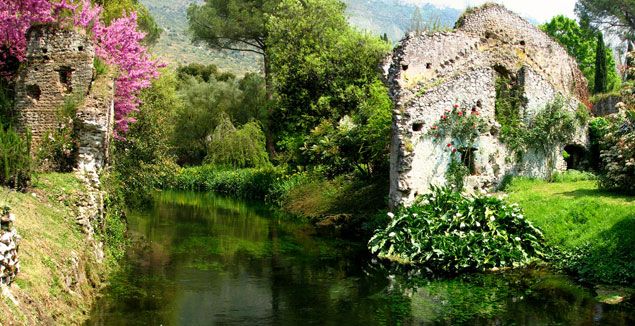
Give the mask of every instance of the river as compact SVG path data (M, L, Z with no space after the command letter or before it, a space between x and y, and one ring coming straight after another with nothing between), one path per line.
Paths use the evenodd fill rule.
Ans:
M597 302L591 290L575 284L565 277L534 269L512 272L468 275L449 279L389 267L368 256L363 246L343 240L320 238L309 224L273 212L259 204L219 197L212 194L165 192L157 196L154 208L128 214L130 236L133 242L128 251L122 271L114 275L92 312L88 325L375 325L389 324L552 325L635 324L635 316L629 304L613 306Z

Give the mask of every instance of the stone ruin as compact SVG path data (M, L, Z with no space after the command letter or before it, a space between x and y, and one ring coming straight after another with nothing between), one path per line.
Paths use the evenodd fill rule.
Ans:
M112 78L105 76L97 77L94 68L95 50L93 45L86 35L74 30L52 25L45 24L32 27L27 34L27 56L20 69L16 83L16 111L20 130L24 131L29 130L32 136L32 153L34 155L46 136L64 125L72 124L78 138L78 150L77 165L79 169L100 170L107 162L110 139L112 134L114 114L113 110L114 88ZM65 102L73 98L79 102L75 119L71 121L60 121L59 113Z
M103 221L104 193L100 188L99 173L108 163L110 145L114 124L114 82L112 76L106 75L97 76L94 66L95 52L93 44L86 35L71 29L62 28L55 25L45 24L32 27L27 34L27 56L20 68L16 82L16 101L15 110L20 132L31 132L31 155L36 156L41 144L60 127L72 125L78 148L75 160L76 173L85 185L78 203L77 221L95 247L95 254L99 262L103 257L102 244L94 240L93 225L101 225ZM0 234L0 285L9 285L19 271L18 252L18 236L13 224L15 217L8 212L2 216ZM71 121L61 121L60 110L70 98L77 104L77 111Z
M553 171L567 169L562 154L563 148L584 148L588 142L585 128L579 126L574 138L568 144L555 144L545 152L529 150L520 160L509 159L515 155L499 138L500 125L495 119L496 83L498 78L504 77L514 81L523 92L523 104L519 111L522 121L527 124L539 112L558 97L565 98L565 109L574 112L581 104L588 104L587 82L574 61L560 45L530 23L500 5L490 4L471 10L458 20L455 31L407 35L396 48L384 67L384 73L394 104L390 164L390 202L392 207L410 204L418 194L423 194L433 186L445 185L450 156L445 146L447 142L436 142L428 134L430 129L446 111L456 104L463 108L477 109L488 124L488 131L480 134L474 144L470 173L465 180L465 192L493 191L507 175L547 178Z
M9 285L14 280L20 269L20 265L17 253L18 251L18 244L20 239L13 225L15 219L14 215L7 210L2 210L0 218L0 285Z

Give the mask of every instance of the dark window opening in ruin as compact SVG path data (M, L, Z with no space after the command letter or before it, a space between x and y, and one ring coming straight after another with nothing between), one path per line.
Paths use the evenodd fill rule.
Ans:
M402 70L406 71L408 69L408 65L407 64L403 64L401 65L402 69Z
M432 64L430 63L426 63L426 69L431 69L432 68Z
M563 156L566 162L568 170L573 169L579 170L584 168L585 162L586 153L586 149L579 145L571 144L564 147Z
M421 131L423 128L423 123L419 123L421 122L417 123L413 123L412 130L416 132Z
M480 100L478 100L476 104L476 107L481 108L482 108L482 101Z
M44 57L43 55L43 60L46 61L48 61L50 59L49 56L45 55Z
M78 51L81 51L79 52L84 51L84 47L82 46L78 46Z
M525 46L526 44L524 40L521 40L520 43L521 46Z
M461 159L461 164L468 168L469 174L471 175L475 175L477 174L475 162L475 158L477 149L475 148L460 148L459 151Z
M69 67L65 66L61 66L58 71L59 75L59 81L66 89L67 94L72 92L72 79L73 69Z
M48 49L46 48L42 48L42 53L47 53L48 51Z
M39 86L37 85L31 84L33 85L27 85L26 88L26 92L29 97L36 100L39 100L41 95L41 90Z

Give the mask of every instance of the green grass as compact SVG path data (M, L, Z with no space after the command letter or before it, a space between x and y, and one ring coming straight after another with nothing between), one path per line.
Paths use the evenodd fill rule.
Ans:
M518 178L513 180L506 189L510 201L519 203L525 213L526 218L543 230L548 244L555 249L558 254L554 258L554 264L577 274L583 279L591 282L632 284L635 280L635 197L612 194L598 190L596 182L591 180L550 183L543 181Z
M72 174L53 173L40 175L34 181L33 187L24 193L0 187L0 206L9 205L16 218L15 226L22 239L19 245L19 253L21 269L15 281L16 287L12 288L13 295L20 301L20 307L16 308L9 300L0 299L0 311L12 311L12 314L0 314L0 325L22 324L26 325L43 324L79 324L86 318L96 291L101 282L100 273L104 267L96 263L92 249L75 218L78 195L83 191L82 183ZM78 278L78 283L69 287L65 281ZM72 259L78 260L74 274Z

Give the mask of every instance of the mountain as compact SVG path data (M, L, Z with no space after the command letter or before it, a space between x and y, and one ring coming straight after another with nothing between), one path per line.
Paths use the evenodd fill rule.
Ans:
M209 49L205 44L196 45L191 43L188 33L187 14L187 7L191 4L204 2L201 0L140 0L150 11L159 25L164 31L159 41L152 49L153 53L168 63L176 65L197 62L205 64L215 64L221 69L241 74L252 71L259 71L261 67L260 59L257 55L233 51L221 51ZM397 0L343 0L347 6L346 13L351 24L360 30L379 35L386 33L390 40L394 42L398 41L408 29L416 6ZM436 23L445 27L451 27L459 16L461 12L455 9L445 8L438 8L429 4L419 6L424 22L429 24Z

